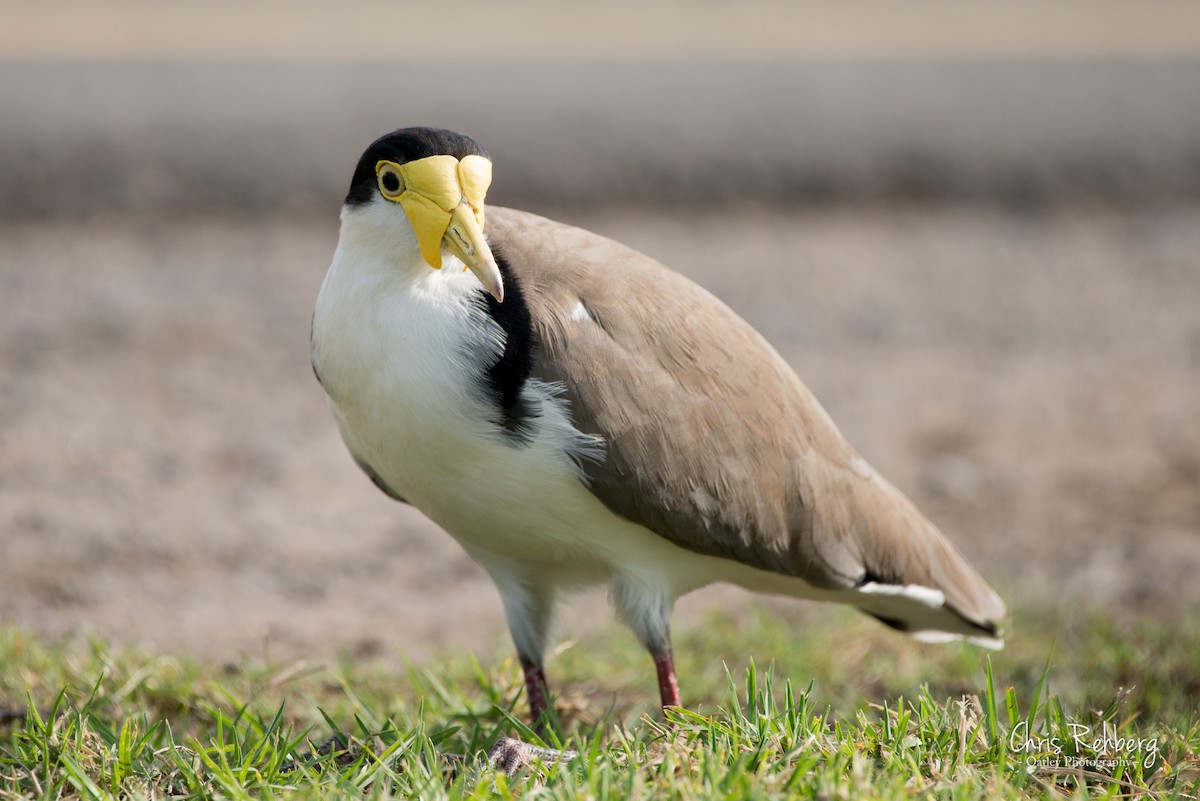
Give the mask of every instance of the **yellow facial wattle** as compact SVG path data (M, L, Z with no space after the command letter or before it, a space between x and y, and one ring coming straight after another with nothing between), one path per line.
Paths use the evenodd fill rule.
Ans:
M482 156L470 155L460 161L449 155L437 155L401 164L385 160L376 163L376 172L383 194L403 207L416 234L423 258L434 269L441 269L443 242L453 217L461 205L466 204L479 229L484 225L484 198L491 179L491 162ZM402 183L399 192L385 190L381 179L386 171L393 171L401 177Z
M482 156L469 155L460 160L448 155L436 155L401 164L386 160L377 161L375 172L380 191L385 198L401 205L415 234L423 259L434 269L442 268L442 249L448 250L479 278L485 289L498 301L503 300L503 284L501 274L484 236L484 198L491 179L491 162Z

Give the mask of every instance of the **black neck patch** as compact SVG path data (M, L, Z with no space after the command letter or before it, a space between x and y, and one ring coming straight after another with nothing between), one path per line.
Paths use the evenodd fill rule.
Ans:
M524 400L522 391L531 374L537 342L530 312L521 286L503 255L493 247L493 252L504 284L504 300L502 304L481 288L477 296L491 318L505 333L504 351L496 362L488 366L484 376L487 389L495 396L499 414L498 423L507 435L520 444L527 444L532 438L532 423L541 413L541 409Z

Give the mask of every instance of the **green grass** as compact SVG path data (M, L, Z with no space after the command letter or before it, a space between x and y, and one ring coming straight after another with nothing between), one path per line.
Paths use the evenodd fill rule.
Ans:
M1200 625L1195 614L1168 621L1118 621L1076 610L1069 619L1031 612L1019 616L1008 650L993 655L965 646L920 646L848 612L831 609L787 619L758 611L733 621L719 616L676 633L676 648L686 707L663 716L653 709L653 667L628 634L615 628L564 649L549 664L561 722L549 739L581 752L573 762L538 766L511 778L489 769L479 754L504 733L535 740L525 727L519 672L511 658L483 664L453 653L423 669L396 670L382 663L212 665L112 648L103 642L46 643L12 628L0 631L0 798L273 798L387 797L454 798L908 798L1196 798L1200 792ZM316 749L334 735L349 747Z

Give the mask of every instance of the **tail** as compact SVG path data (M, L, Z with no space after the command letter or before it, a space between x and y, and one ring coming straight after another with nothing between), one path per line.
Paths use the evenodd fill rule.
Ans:
M925 642L944 642L962 639L987 648L998 649L1004 647L1002 623L1006 616L1005 605L998 595L933 524L926 519L902 493L877 475L874 491L885 493L889 514L876 518L858 530L862 574L854 586L846 590L848 602L892 628Z

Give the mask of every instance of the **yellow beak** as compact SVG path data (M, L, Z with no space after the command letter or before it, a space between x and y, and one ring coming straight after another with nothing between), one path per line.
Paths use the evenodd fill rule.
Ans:
M476 276L488 292L499 302L503 301L503 286L502 277L494 257L484 237L482 228L469 204L464 200L451 213L450 222L442 239L442 245L451 253L459 258Z
M500 303L503 299L503 283L500 271L483 234L483 198L490 181L492 164L482 156L468 156L461 161L447 155L438 155L398 165L391 162L381 162L376 171L385 164L397 170L403 177L404 189L395 199L402 205L412 226L425 261L435 269L441 269L443 248L460 259L476 276L486 290Z

